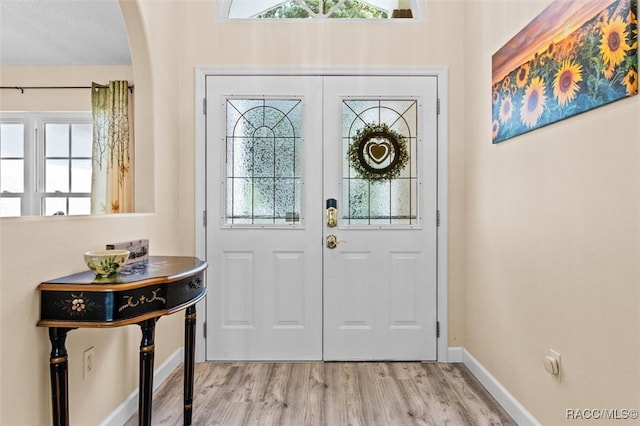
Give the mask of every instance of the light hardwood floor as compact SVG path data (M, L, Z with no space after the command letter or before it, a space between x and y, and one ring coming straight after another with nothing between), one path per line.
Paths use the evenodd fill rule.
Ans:
M206 362L196 364L195 373L193 425L305 426L310 425L344 426L368 425L385 426L436 425L467 426L474 425L517 425L462 364L413 363L395 362L351 362L347 363L321 362L283 363ZM178 367L153 395L153 425L182 425L182 367ZM127 422L125 426L136 426L137 414Z

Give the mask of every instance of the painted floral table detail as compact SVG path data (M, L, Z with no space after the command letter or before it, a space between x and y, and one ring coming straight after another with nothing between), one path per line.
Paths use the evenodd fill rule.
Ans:
M184 425L191 425L193 392L193 373L196 315L195 304L206 295L204 276L207 263L193 257L151 256L147 261L125 265L120 272L103 277L97 276L91 270L43 282L39 286L41 304L39 326L49 328L49 337L52 349L50 359L53 418L53 425L68 425L68 361L65 343L67 333L76 328L103 328L137 324L141 327L140 364L139 425L151 425L152 390L155 324L160 317L185 309Z

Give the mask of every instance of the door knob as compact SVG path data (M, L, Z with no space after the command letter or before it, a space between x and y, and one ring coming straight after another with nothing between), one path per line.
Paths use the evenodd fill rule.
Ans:
M329 249L333 249L340 243L346 241L338 240L336 236L332 234L331 234L327 236L326 241L326 245Z

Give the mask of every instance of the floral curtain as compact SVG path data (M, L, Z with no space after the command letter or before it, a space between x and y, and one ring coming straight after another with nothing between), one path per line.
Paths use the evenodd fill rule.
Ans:
M128 81L110 81L108 86L92 83L93 146L91 214L104 213L121 213L133 211L133 191L130 160L132 147L130 136L129 98Z

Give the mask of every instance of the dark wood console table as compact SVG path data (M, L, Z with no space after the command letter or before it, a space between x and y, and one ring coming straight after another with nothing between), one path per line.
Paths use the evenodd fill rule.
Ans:
M154 357L154 344L155 324L160 317L185 309L184 414L184 425L191 425L192 416L194 355L196 314L195 304L207 294L203 275L208 265L199 259L191 257L151 256L148 261L126 265L120 273L108 278L96 278L91 270L41 283L38 287L41 295L40 327L48 327L51 345L50 366L53 424L57 426L69 425L68 404L68 359L65 344L67 333L75 328L103 328L137 324L141 327L142 333L139 356L140 371L139 376L139 403L138 407L139 425L151 425Z

